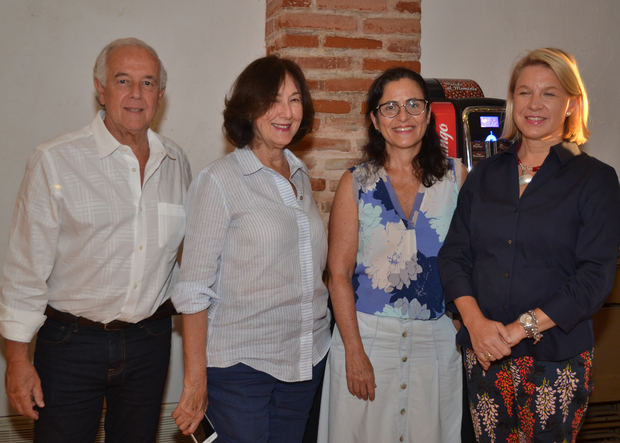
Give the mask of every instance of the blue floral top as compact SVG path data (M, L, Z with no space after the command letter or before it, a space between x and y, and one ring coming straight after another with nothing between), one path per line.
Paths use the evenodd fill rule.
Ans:
M358 250L353 278L353 285L357 311L370 314L408 319L428 320L441 317L445 311L444 297L438 273L437 256L447 233L456 204L459 189L461 168L455 168L455 159L450 159L450 167L443 179L426 188L421 184L409 218L404 213L384 167L378 168L368 163L363 163L351 169L359 219Z

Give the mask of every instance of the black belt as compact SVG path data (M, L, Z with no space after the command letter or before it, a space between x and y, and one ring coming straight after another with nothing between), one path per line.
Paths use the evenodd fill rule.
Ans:
M137 323L131 323L118 320L114 320L108 323L95 322L84 317L79 317L69 313L57 310L49 305L46 308L45 315L49 318L62 323L73 324L94 328L108 330L120 330L148 322L162 319L170 316L176 313L171 301L168 299L149 317L144 319Z

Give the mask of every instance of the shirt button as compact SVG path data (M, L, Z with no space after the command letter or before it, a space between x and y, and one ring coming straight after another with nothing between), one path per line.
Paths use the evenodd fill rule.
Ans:
M408 334L407 331L405 331L402 333L402 337L407 337Z
M404 383L400 385L401 390L402 390L406 389L407 385L408 384Z
M132 172L136 172L137 169L136 168L132 168Z
M400 413L401 415L405 415L406 414L406 410L405 409L401 409Z
M139 245L138 248L138 250L142 251L143 250L143 246L141 245Z
M402 362L406 362L408 358L406 357L408 356L404 356L401 358Z
M508 245L512 245L512 241L510 238L508 241Z
M299 199L302 200L303 200L303 195L300 195Z
M509 274L507 271L504 275L504 276L507 280L509 278Z
M133 289L137 289L138 285L139 284L135 283L134 282Z

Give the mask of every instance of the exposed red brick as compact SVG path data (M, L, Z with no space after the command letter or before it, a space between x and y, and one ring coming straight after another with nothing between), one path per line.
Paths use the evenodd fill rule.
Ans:
M349 151L351 147L350 141L345 139L337 138L332 138L314 137L311 141L306 147L316 149L323 149L341 151Z
M419 1L401 1L396 4L395 9L400 12L417 13L421 13L421 5Z
M275 12L279 11L282 5L282 0L267 0L266 5L266 18L268 18L272 16Z
M364 59L363 64L363 69L366 71L383 71L389 68L394 67L400 66L408 68L418 72L420 71L420 61L404 60L396 60L374 59Z
M330 213L332 205L332 203L331 199L328 201L321 201L315 197L315 199L320 201L317 201L317 204L321 213L326 215Z
M368 127L365 114L355 112L350 115L330 114L329 116L325 116L325 131L338 129L338 134L342 133L345 137L348 133L352 144L354 138L360 137L365 138ZM363 107L361 103L359 107Z
M365 116L367 111L367 105L366 101L365 101L361 103L360 112L360 114Z
M332 91L336 92L345 91L351 91L366 92L372 82L372 79L348 78L337 78L335 79L326 79L324 82L326 92L327 91Z
M322 191L326 189L326 180L322 178L313 178L311 177L310 179L312 191Z
M339 183L339 180L328 180L327 183L327 190L332 191L330 192L335 192Z
M351 49L378 49L382 48L382 43L380 40L363 38L354 38L334 36L327 36L324 43L324 47L342 48Z
M352 60L348 57L292 57L292 59L298 63L302 69L351 69L352 65Z
M314 35L286 34L276 40L272 46L276 50L289 47L305 47L307 48L318 47L319 43L318 36Z
M285 7L310 7L312 3L312 0L281 0L282 2L282 6Z
M345 15L312 13L300 12L286 12L279 16L278 21L279 27L284 28L324 29L330 30L351 31L356 30L357 26L357 18Z
M310 7L312 3L312 0L267 0L266 7L266 16L269 17L275 13L283 8L292 7Z
M313 122L312 128L312 132L314 132L316 133L319 129L321 125L321 119L317 118L315 118Z
M369 18L364 21L364 32L371 33L379 33L388 34L392 33L413 34L420 34L420 19L413 19L409 18L405 19L399 18Z
M361 115L345 116L335 115L326 118L325 121L326 126L332 128L338 128L339 130L351 132L357 131L361 130L365 132L367 128L367 124L365 116Z
M334 159L329 159L325 161L325 170L343 170L347 169L351 167L357 163L357 159L347 158L332 158Z
M317 8L344 9L355 11L383 11L387 9L387 0L317 0Z
M311 91L320 91L324 90L325 86L324 85L324 81L321 79L310 79L306 78L308 86Z
M265 40L268 41L272 35L276 32L276 21L273 19L267 19L265 25Z
M351 106L349 102L341 100L334 100L316 99L318 100L313 100L314 108L316 112L330 113L337 114L348 114L351 110Z
M419 59L420 51L420 39L395 39L389 41L387 47L388 51L398 53L402 53L415 54Z
M344 169L360 161L362 148L366 141L368 122L364 114L366 109L365 100L367 90L374 78L382 71L393 66L406 66L419 72L421 0L266 0L266 46L269 53L275 52L294 60L305 70L310 90L315 97L314 104L316 112L312 132L292 149L307 165L311 173L313 193L322 216L323 222L327 222L333 196Z
M311 151L305 151L301 150L299 151L298 152L297 147L292 147L292 151L304 162L311 172L314 168L315 168L317 163L316 159L309 155L307 154L311 154Z

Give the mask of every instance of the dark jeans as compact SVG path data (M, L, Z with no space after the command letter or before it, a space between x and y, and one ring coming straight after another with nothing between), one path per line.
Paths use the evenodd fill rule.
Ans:
M239 364L226 368L208 368L207 373L209 403L207 413L218 433L217 442L228 443L298 443L302 441L309 413L316 392L324 374L326 357L313 368L312 380L288 383L276 379L270 375L243 364Z
M114 331L109 331L59 322L48 318L38 333L34 363L41 380L45 405L39 412L40 418L35 423L35 442L50 443L94 442L100 420L104 398L106 402L105 439L107 443L124 442L155 442L165 381L167 374L170 355L171 321L168 317Z

